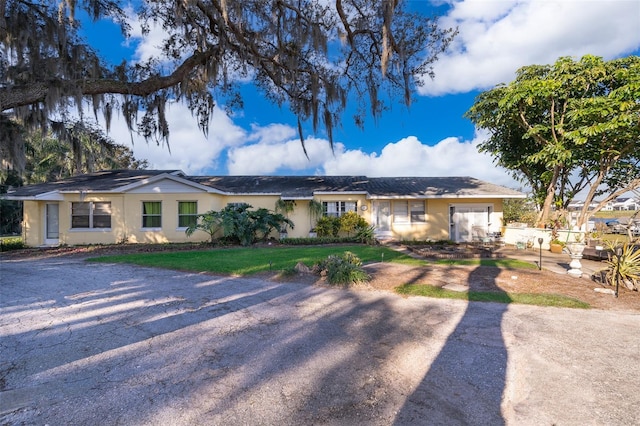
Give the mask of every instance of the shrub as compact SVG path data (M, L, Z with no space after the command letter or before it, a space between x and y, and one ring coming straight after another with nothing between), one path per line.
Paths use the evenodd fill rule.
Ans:
M9 237L5 238L0 238L0 252L15 250L17 250L25 248L25 245L21 237Z
M340 218L331 216L324 216L317 220L315 229L318 237L337 237L340 229Z
M360 216L354 211L350 211L343 214L339 219L339 231L345 233L349 236L354 232L361 228L369 226L365 219Z
M346 250L341 256L337 255L331 255L325 260L318 265L318 270L326 272L327 281L331 284L338 285L340 284L347 285L354 283L359 283L368 281L370 277L362 268L362 262L356 255Z
M226 242L238 242L245 247L257 241L265 241L274 229L281 229L287 226L294 228L293 222L280 213L274 213L262 207L256 210L249 210L252 206L245 203L228 205L220 211L210 211L198 216L198 222L188 227L185 232L188 238L197 230L201 230L209 234L211 243L215 243L215 236L222 232L221 241Z
M640 281L640 248L628 243L619 246L616 240L607 244L610 251L614 253L620 247L621 256L612 255L604 262L608 265L604 270L607 282L612 285L616 283L616 278L619 277L621 283L629 289L637 291Z
M358 226L356 229L356 233L355 237L357 241L367 244L375 244L375 227L372 225L366 225L364 226Z
M356 242L360 242L354 237L301 237L299 238L287 238L280 241L281 244L286 245L312 245L335 244L347 244Z

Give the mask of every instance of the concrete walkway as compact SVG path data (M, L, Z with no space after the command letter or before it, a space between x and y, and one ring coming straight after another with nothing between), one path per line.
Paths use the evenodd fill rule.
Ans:
M542 268L554 272L561 274L565 274L568 272L571 259L569 254L564 252L560 254L552 253L548 250L526 249L516 249L508 245L497 250L498 252L503 254L507 257L521 260L533 263L538 264L540 260L540 255L542 255ZM605 262L591 260L582 258L580 261L583 273L582 278L590 279L591 276L599 270L606 267Z

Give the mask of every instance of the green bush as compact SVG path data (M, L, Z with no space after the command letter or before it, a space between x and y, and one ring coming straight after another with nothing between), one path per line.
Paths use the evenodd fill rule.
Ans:
M350 236L354 232L355 232L359 229L364 228L368 226L366 220L353 211L349 211L342 215L339 219L339 231L344 233Z
M318 237L338 237L340 229L340 218L331 216L324 216L317 220L315 229Z
M346 250L341 256L337 255L331 255L325 260L318 265L320 271L325 271L328 283L336 285L348 285L348 284L365 282L370 279L369 275L362 269L362 262L356 255Z
M0 238L0 252L15 250L17 250L25 248L25 245L21 237L6 237L4 238Z
M360 236L359 240L373 240L373 227L370 227L366 220L360 216L355 212L350 211L339 217L328 216L324 216L317 220L315 229L318 237L334 237L343 236L350 237L354 235ZM371 233L371 238L366 238L366 234Z
M336 244L348 244L360 242L356 237L302 237L298 238L287 238L279 241L282 245L313 245Z
M356 233L355 237L357 241L363 243L371 245L375 243L375 227L372 225L366 225L364 226L358 226L356 229Z

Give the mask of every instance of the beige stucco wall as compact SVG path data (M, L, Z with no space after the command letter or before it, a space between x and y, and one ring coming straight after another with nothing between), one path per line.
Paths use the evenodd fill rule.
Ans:
M446 240L452 238L449 234L450 227L449 216L449 209L451 205L468 205L489 204L493 206L492 221L492 230L498 231L501 223L502 213L502 200L496 199L457 199L448 198L444 199L427 199L425 212L426 216L426 223L395 223L393 215L393 202L406 202L406 199L399 199L377 200L380 201L389 201L391 204L391 229L393 238L401 240Z
M59 202L59 243L69 245L129 243L199 242L208 240L208 234L199 231L187 239L183 228L178 228L178 201L196 201L198 205L198 213L222 209L229 203L245 202L256 208L266 208L273 211L279 196L230 196L194 191L187 193L161 193L147 192L120 194L94 193L85 195L82 201L110 201L112 210L112 225L110 229L71 229L71 202L81 201L80 194L64 194L64 200ZM482 204L489 204L493 205L492 226L497 231L501 225L502 211L502 200L494 199L431 199L425 200L426 223L400 224L393 221L393 203L397 201L390 198L391 208L391 229L393 238L409 240L438 240L449 239L449 205ZM26 245L37 246L44 244L45 212L46 201L24 201L24 212L23 231ZM309 216L309 200L295 200L295 210L287 215L295 224L295 228L288 231L288 237L307 237L313 224ZM314 201L356 201L358 205L358 212L368 223L372 223L372 201L366 199L365 194L329 194L316 196ZM160 201L162 205L162 227L157 229L142 229L142 201Z
M44 243L44 239L43 235L44 229L44 217L43 212L45 203L33 201L24 201L23 206L23 214L22 231L25 245L30 246L38 246Z
M211 210L220 210L225 204L222 195L202 193L162 193L158 194L146 193L126 194L124 205L123 214L124 219L120 225L120 234L125 238L126 242L135 243L195 242L208 240L208 234L198 231L188 238L185 233L185 228L178 228L178 203L182 201L189 202L197 201L198 215ZM142 227L142 204L146 201L161 201L161 228L154 228L146 229Z

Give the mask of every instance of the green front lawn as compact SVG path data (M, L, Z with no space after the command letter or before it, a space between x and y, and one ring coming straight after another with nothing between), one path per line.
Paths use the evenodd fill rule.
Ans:
M435 261L434 264L445 265L456 265L497 267L504 269L537 269L537 265L530 262L515 259L503 258L476 258L472 259L440 259Z
M415 264L426 264L426 262L414 259L406 255L385 247L358 245L348 246L281 247L236 248L195 251L129 254L99 257L91 260L97 262L130 263L143 266L159 267L171 269L239 275L247 275L272 270L276 271L292 269L298 262L303 262L306 266L311 266L331 255L341 254L349 250L359 257L363 263L381 261L385 261Z
M475 301L505 303L513 303L556 307L589 309L590 305L579 300L561 295L549 294L534 294L480 291L458 292L449 290L434 286L419 284L406 284L396 288L396 292L400 294L407 295L466 300Z
M197 272L206 272L244 276L267 271L291 271L299 261L310 267L332 255L340 255L347 251L353 252L365 263L382 261L416 265L427 265L432 262L416 259L385 247L360 245L333 245L331 246L316 246L235 248L168 252L142 253L107 256L89 259L94 262L129 263L143 266L156 267ZM400 294L432 297L464 299L474 301L488 301L504 303L518 303L548 306L579 308L586 308L590 306L578 300L559 295L506 293L496 292L455 292L428 285L404 284L395 289ZM456 259L452 260L441 260L434 263L450 265L474 265L513 269L526 269L537 268L533 264L513 259ZM398 283L402 283L402 277L398 277Z

